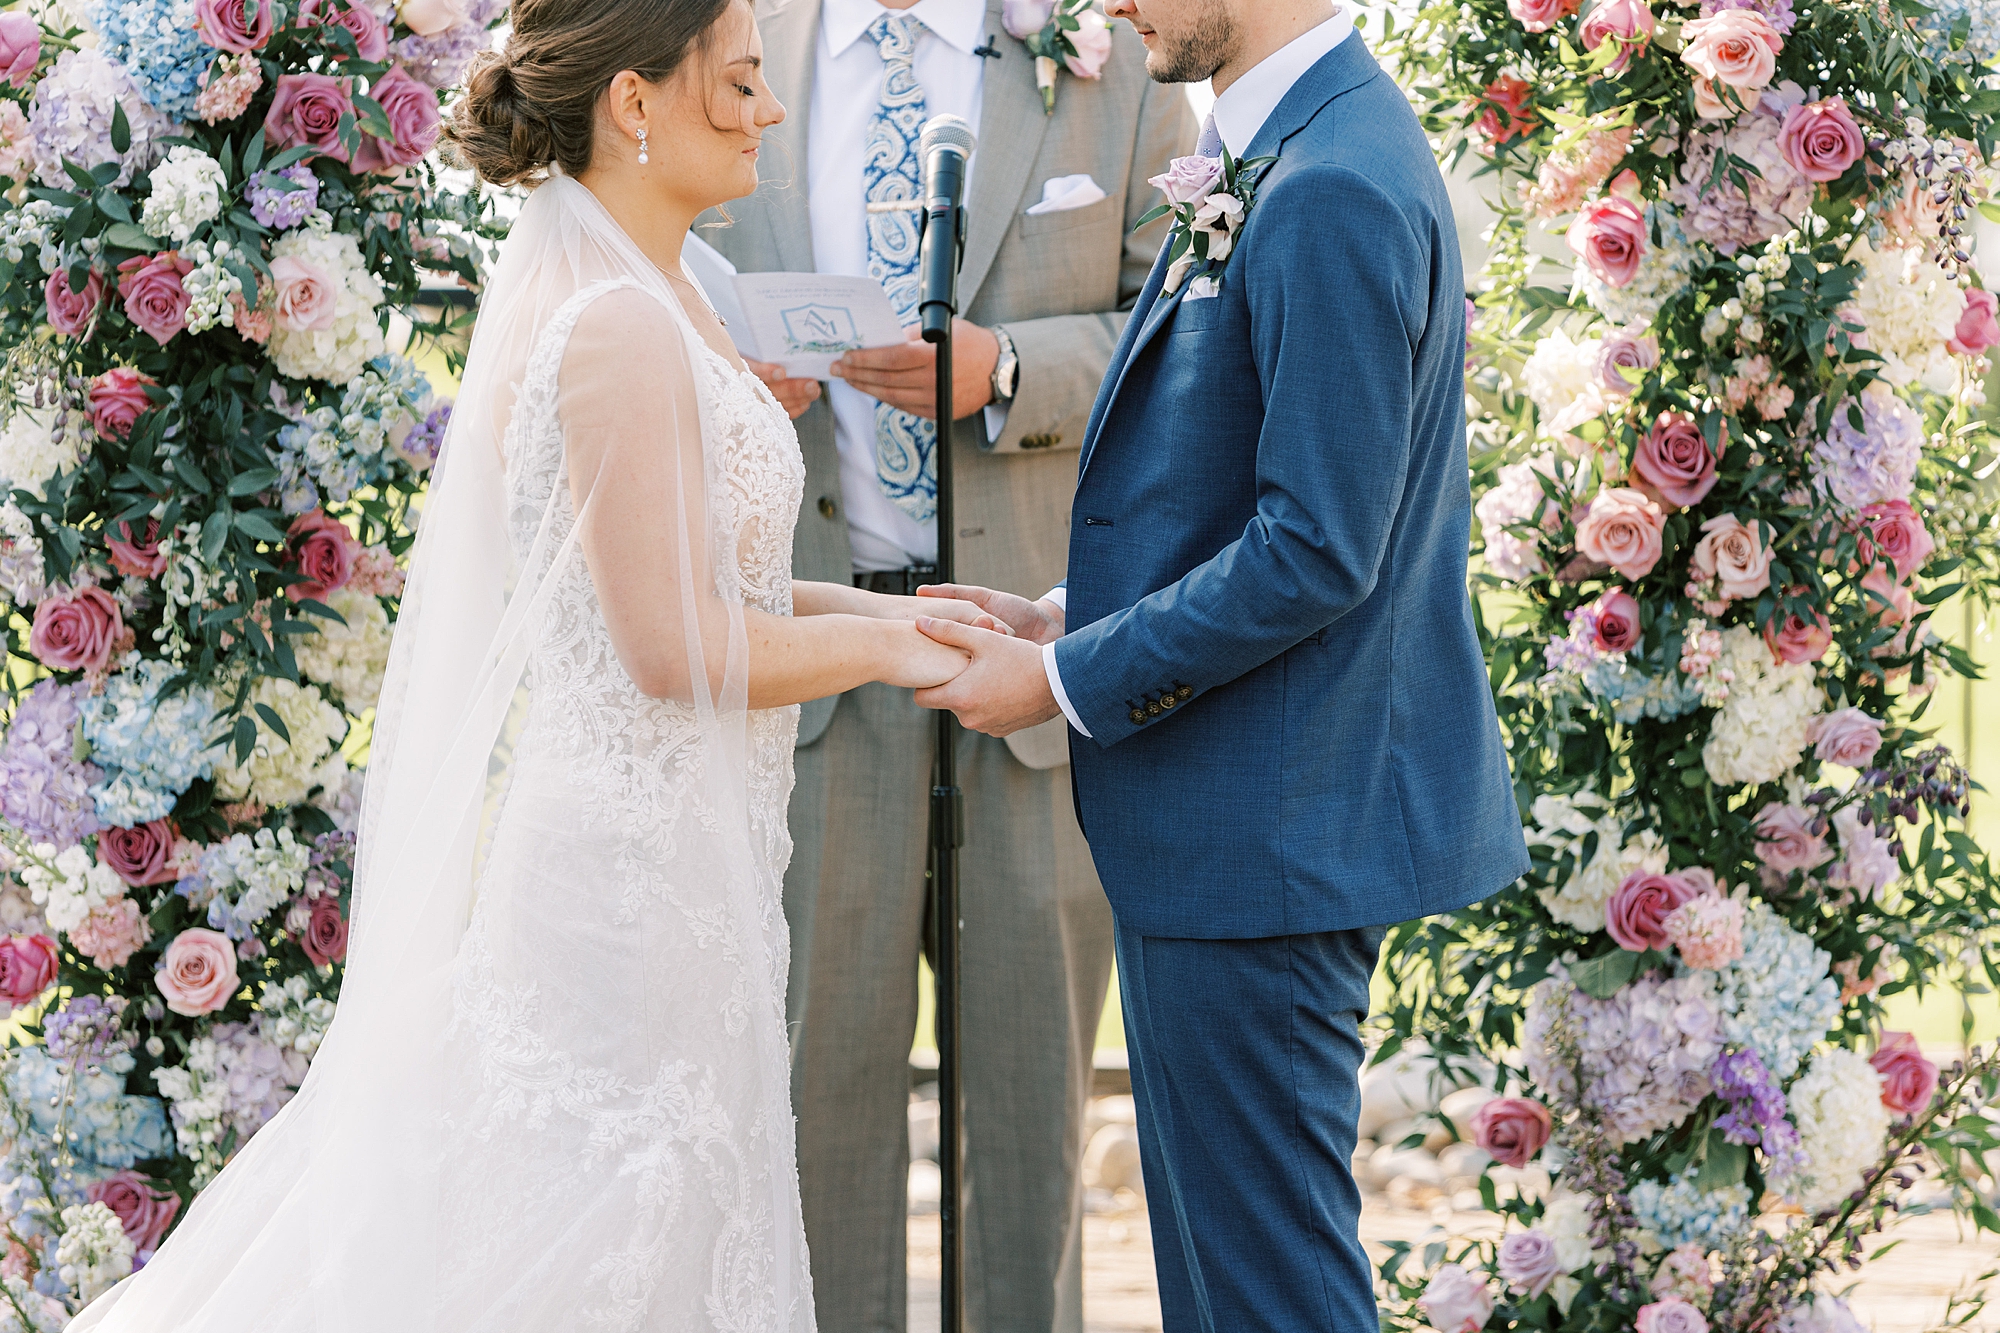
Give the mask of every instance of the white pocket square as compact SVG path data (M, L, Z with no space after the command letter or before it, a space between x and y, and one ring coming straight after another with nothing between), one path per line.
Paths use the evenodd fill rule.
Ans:
M1052 178L1045 182L1042 200L1026 209L1027 215L1034 216L1086 207L1107 197L1107 193L1089 174L1077 174Z
M1211 276L1204 274L1193 279L1183 300L1183 304L1205 299L1211 299L1220 295L1220 284Z

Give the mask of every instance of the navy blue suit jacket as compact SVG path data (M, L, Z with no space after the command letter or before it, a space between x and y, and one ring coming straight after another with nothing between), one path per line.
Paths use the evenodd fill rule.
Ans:
M1528 870L1527 851L1472 618L1466 571L1470 510L1463 400L1464 290L1457 238L1440 172L1408 103L1355 33L1319 61L1287 92L1244 157L1273 156L1215 298L1185 300L1191 281L1163 298L1164 253L1132 315L1089 420L1072 516L1065 635L1055 648L1064 690L1091 738L1070 734L1078 813L1121 926L1153 937L1256 938L1385 924L1459 907L1502 888Z

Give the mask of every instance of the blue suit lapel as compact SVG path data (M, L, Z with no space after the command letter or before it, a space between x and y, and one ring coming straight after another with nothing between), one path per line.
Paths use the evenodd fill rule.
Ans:
M1358 33L1353 33L1300 76L1259 130L1244 157L1280 156L1285 142L1310 123L1331 101L1381 73L1380 68ZM1174 294L1160 298L1169 246L1164 243L1147 283L1135 307L1092 412L1082 449L1079 478L1088 470L1099 437L1131 364L1170 317L1193 279L1188 277Z

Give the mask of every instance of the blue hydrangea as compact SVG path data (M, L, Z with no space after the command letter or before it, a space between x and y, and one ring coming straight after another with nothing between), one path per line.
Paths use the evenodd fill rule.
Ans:
M1620 655L1597 662L1582 673L1583 684L1603 704L1609 706L1619 724L1630 725L1643 717L1665 720L1680 716L1700 706L1702 694L1687 683L1678 671L1671 670L1651 675L1629 664Z
M87 1179L134 1166L138 1161L172 1155L174 1142L163 1101L156 1097L127 1094L127 1077L136 1062L127 1051L76 1068L72 1077L70 1063L52 1059L41 1046L27 1046L11 1051L0 1073L6 1095L18 1113L27 1115L29 1133L22 1137L41 1140L40 1151L48 1151L67 1078L74 1101L65 1124L80 1174ZM15 1151L37 1152L36 1147L16 1145Z
M1639 1227L1656 1235L1663 1246L1670 1248L1689 1243L1699 1244L1704 1251L1722 1249L1750 1226L1750 1190L1742 1183L1703 1193L1696 1187L1694 1170L1664 1182L1645 1180L1631 1187L1628 1198Z
M176 674L176 667L162 659L141 659L135 652L124 659L124 669L111 677L102 693L84 700L80 709L84 736L90 748L92 761L105 770L105 778L91 789L99 820L109 826L130 827L169 815L182 792L196 779L210 777L216 752L211 743L217 711L213 693L198 685L162 700L159 689Z
M397 447L399 441L417 431L423 424L433 398L433 389L414 363L401 356L387 355L376 358L345 388L338 407L321 406L278 432L281 504L286 513L303 513L319 505L322 497L342 503L358 488L388 478L399 461L414 465Z
M216 53L196 32L194 0L91 0L87 7L88 24L100 35L100 49L128 69L146 102L178 122L195 118L194 103L200 91L199 79Z
M1717 1002L1727 1043L1755 1051L1771 1074L1781 1081L1790 1079L1808 1053L1825 1037L1840 1012L1839 984L1830 976L1830 956L1761 902L1751 902L1744 921L1742 958L1716 972Z
M205 904L207 925L238 941L251 938L255 925L304 889L312 849L296 840L290 829L260 829L253 835L239 833L208 848L196 873L177 882L175 888L197 908Z
M1925 56L1939 63L1966 63L1989 66L2000 60L2000 0L1935 0L1932 14L1922 23L1927 38ZM1964 47L1954 53L1950 47L1950 32L1962 19L1968 24L1968 33Z

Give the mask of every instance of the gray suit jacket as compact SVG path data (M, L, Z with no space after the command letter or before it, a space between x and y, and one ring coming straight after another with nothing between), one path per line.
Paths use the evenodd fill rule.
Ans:
M954 428L958 579L1038 598L1065 574L1069 515L1085 423L1106 367L1164 236L1164 219L1136 232L1133 223L1160 199L1147 180L1193 146L1196 124L1181 87L1154 84L1144 72L1144 47L1128 24L1114 24L1114 47L1099 81L1059 74L1055 111L1045 116L1028 52L1000 24L1001 0L988 0L988 29L1003 56L986 67L968 210L968 232L959 288L961 314L978 325L1005 324L1020 358L1019 386L1000 439L988 441L978 413ZM765 0L759 7L768 81L791 115L767 133L763 160L781 175L727 210L734 223L704 217L701 234L743 271L810 271L814 264L804 180L820 0ZM809 476L795 542L794 573L797 578L844 583L852 567L830 409L823 398L796 422ZM1026 217L1048 178L1085 172L1109 193L1106 199L1077 210ZM1015 757L1033 768L1051 768L1068 762L1066 724L1060 718L1007 738ZM799 740L808 744L824 733L837 699L805 705Z

